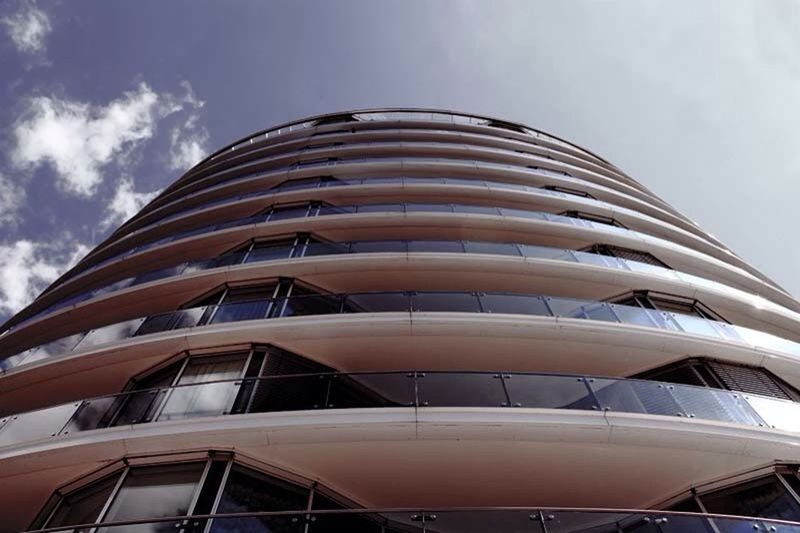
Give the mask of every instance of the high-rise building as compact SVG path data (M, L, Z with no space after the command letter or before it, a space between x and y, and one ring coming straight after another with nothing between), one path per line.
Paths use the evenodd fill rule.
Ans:
M185 174L3 326L0 349L0 529L64 531L429 532L667 532L800 531L800 448L800 302L624 172L583 148L523 125L486 117L428 110L369 110L318 116L261 132L216 152Z

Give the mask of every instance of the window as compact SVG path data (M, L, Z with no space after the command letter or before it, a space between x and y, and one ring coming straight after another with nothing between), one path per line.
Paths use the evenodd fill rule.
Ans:
M305 511L313 499L311 484L285 480L234 461L224 453L210 452L207 457L180 462L160 462L158 458L152 459L158 464L128 465L143 460L132 458L114 472L64 493L57 491L32 525L34 529L63 527L85 523L101 526L93 531L108 533L135 531L161 532L178 531L212 531L216 532L239 531L303 531L297 528L297 520L290 516L219 518L207 523L194 521L160 522L119 527L101 527L106 522L128 520L146 520L174 516L192 516L214 514L283 511Z
M595 244L583 251L591 253L619 258L669 269L670 267L658 259L650 253L611 245L599 244Z
M615 219L601 215L597 215L585 212L573 210L569 210L558 214L566 217L578 219L622 228L626 227Z
M586 192L576 189L565 187L552 185L548 185L541 188L552 191L591 199L595 199L595 197Z
M776 475L773 474L762 478L742 484L698 496L700 500L708 513L790 520L800 520L800 503L795 499Z
M662 366L634 376L635 378L707 387L761 395L788 400L800 401L800 394L796 389L780 378L764 368L746 365L729 363L701 358L694 358Z
M313 126L319 126L333 124L338 124L352 122L357 122L358 120L353 114L347 113L341 113L343 114L330 115L322 118L314 122Z
M635 291L631 294L627 295L611 300L614 304L632 306L685 315L691 315L719 322L727 322L726 320L709 308L696 300L679 296L649 291Z
M487 121L486 125L491 127L503 129L523 134L527 134L526 130L521 126L509 122L498 120L493 119Z

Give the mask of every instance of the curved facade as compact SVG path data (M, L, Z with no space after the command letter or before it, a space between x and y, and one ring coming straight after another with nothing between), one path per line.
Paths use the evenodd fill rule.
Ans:
M498 119L430 110L368 110L319 116L260 132L217 152L185 174L3 326L0 343L0 495L0 528L9 531L128 531L448 531L800 531L800 391L800 303L698 226L603 158L552 135Z

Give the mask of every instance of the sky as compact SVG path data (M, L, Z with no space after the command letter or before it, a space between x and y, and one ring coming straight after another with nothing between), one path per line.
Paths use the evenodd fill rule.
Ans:
M800 1L676 0L583 1L336 0L278 2L241 0L127 0L0 0L0 321L14 313L173 180L208 153L250 133L309 115L365 107L435 107L496 116L557 134L602 155L677 208L792 293L800 294L799 264L800 181Z

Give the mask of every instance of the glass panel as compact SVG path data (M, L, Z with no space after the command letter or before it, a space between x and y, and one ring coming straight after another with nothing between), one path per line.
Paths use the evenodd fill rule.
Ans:
M800 432L800 404L794 402L774 399L760 396L748 395L746 400L754 409L761 418L771 427L783 430L795 432Z
M707 319L676 313L666 313L674 320L678 323L683 331L718 338L720 336L715 328L711 325Z
M433 533L542 533L541 521L531 519L531 515L537 512L521 511L440 511L434 512L419 513L405 516L401 523L397 523L397 530L407 532L416 531L423 532L423 522L426 527L425 531Z
M660 313L636 307L616 304L610 304L615 314L622 323L650 327L656 327L666 329Z
M471 214L488 215L499 215L500 213L499 209L495 207L485 206L467 205L463 205L457 204L452 207L455 213Z
M256 243L253 248L247 256L244 263L249 263L273 260L278 259L285 259L289 257L293 247L293 242L288 242L284 241L279 243Z
M680 405L674 400L668 388L673 386L661 383L635 380L620 380L597 378L588 378L589 385L597 397L601 408L616 411L632 413L644 413L660 415L676 416L685 414Z
M170 312L151 316L146 318L140 327L135 333L136 336L144 335L166 331L171 329L175 318L174 313Z
M93 346L118 341L132 337L145 320L143 317L95 329L89 332L75 349L79 350L86 349Z
M328 375L303 375L275 378L257 379L247 412L267 412L305 410L318 409L324 407L327 398L328 384Z
M345 243L310 242L309 242L304 248L303 257L316 256L330 255L348 253L348 245Z
M595 401L585 383L583 378L570 376L560 376L529 374L510 374L504 381L512 405L518 407L560 409L594 410L598 408Z
M78 409L80 402L74 402L13 416L0 430L0 446L9 445L57 435Z
M362 241L360 242L353 242L351 246L351 253L367 253L390 252L407 252L407 243L404 241Z
M467 253L504 255L519 256L521 255L519 250L515 244L509 243L476 242L467 241L465 245Z
M743 400L742 395L721 390L680 385L674 385L671 391L675 399L689 417L730 422L758 426L762 421L749 405Z
M185 515L188 511L191 500L206 463L188 463L186 464L149 466L130 469L117 495L103 518L104 521L110 521ZM167 522L148 526L129 526L125 531L155 532L160 531L174 531L174 524ZM103 527L98 531L108 531Z
M278 301L276 301L276 306L279 310L281 305L285 304L280 315L281 317L314 315L335 314L340 312L341 298L335 295L320 295L311 295L295 296Z
M556 316L572 318L586 318L585 306L591 305L596 302L566 298L556 298L546 297L545 299L555 315Z
M327 403L327 408L382 407L399 407L415 405L415 390L413 374L401 373L380 373L378 374L367 374L333 375L330 381L330 391Z
M445 293L416 293L412 295L412 302L413 310L419 312L467 312L476 313L481 312L480 304L476 294L464 293Z
M388 292L384 293L374 293L352 294L347 296L344 302L343 312L409 312L410 308L410 295L402 292Z
M52 517L47 523L47 527L55 527L79 524L93 523L97 521L101 511L118 480L119 473L95 482L85 487L79 489L63 497L58 507Z
M357 213L372 213L395 212L403 212L405 207L401 204L370 204L368 205L361 205L357 206Z
M301 205L303 206L285 207L277 207L273 209L269 215L268 221L272 222L281 220L305 217L308 211L308 205Z
M192 386L180 386L171 390L160 414L158 420L180 419L198 416L214 416L229 412L240 386L240 382L223 380L231 380L240 377L247 357L244 353L235 355L195 358L190 358L176 385L199 384ZM212 381L223 381L216 383L207 383Z
M709 513L733 515L738 516L770 518L794 521L800 520L800 505L787 491L774 474L766 477L733 487L700 496L701 501Z
M416 203L407 203L406 206L406 212L453 212L453 207L449 204L438 204Z
M480 299L486 312L497 313L504 313L543 316L552 316L542 297L538 296L531 296L504 294L485 294L480 296Z
M281 516L248 517L238 518L220 518L214 519L209 531L212 533L303 533L305 530L305 522L303 515L291 516Z
M566 261L576 261L572 251L563 249L554 248L525 244L520 244L519 246L524 257L559 260Z
M53 341L33 349L33 351L23 360L27 364L35 361L57 356L72 351L79 341L85 336L84 332L76 334Z
M246 302L223 304L218 306L210 323L214 324L238 321L266 318L268 309L270 308L271 300L259 300Z
M124 396L122 400L118 411L114 418L110 422L109 426L118 426L148 422L152 420L168 391L168 389L155 389L138 392L131 392Z
M260 473L234 465L231 471L217 509L217 513L262 512L303 509L307 506L308 494L307 489L297 487ZM215 519L210 530L216 533L250 532L255 533L299 533L304 530L305 522L303 515L283 515L281 516L268 516Z
M98 398L91 400L84 401L65 427L61 434L91 430L103 427L106 427L109 417L123 398L120 396L111 396L103 398Z
M495 407L508 405L508 401L499 375L476 373L440 373L431 372L418 374L417 383L420 406L460 406Z
M408 252L424 252L447 253L464 253L464 248L461 242L457 241L433 241L417 240L408 242Z

